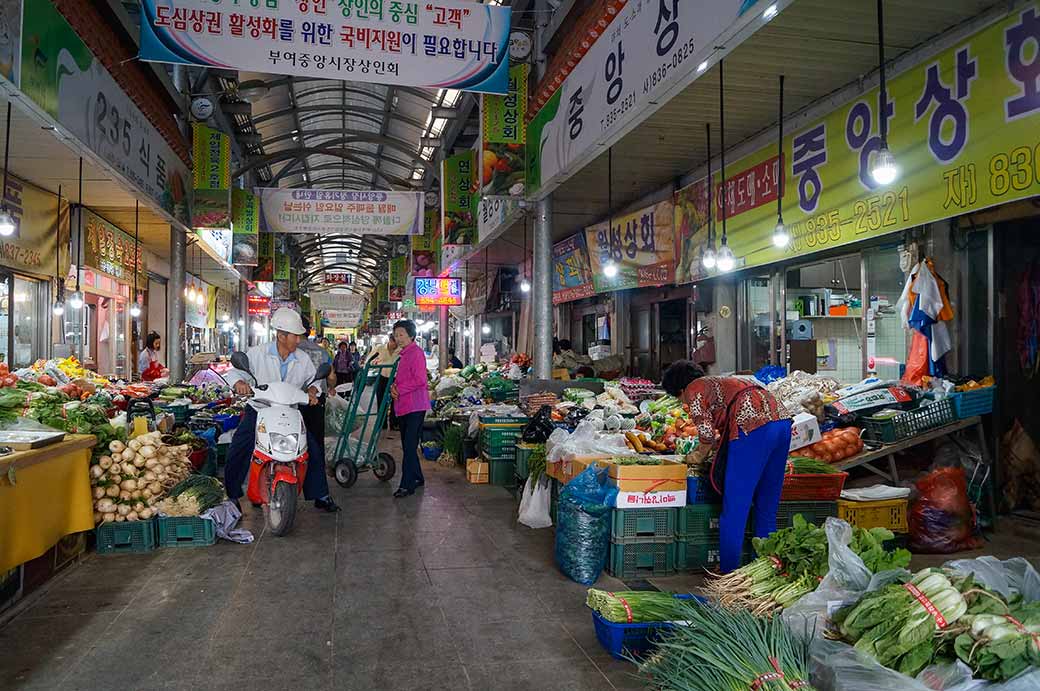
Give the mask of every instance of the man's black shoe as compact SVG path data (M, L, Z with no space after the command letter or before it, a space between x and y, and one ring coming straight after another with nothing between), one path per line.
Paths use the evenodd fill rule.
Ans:
M400 488L393 493L394 498L401 498L409 496L414 494L414 490L408 490Z
M328 513L333 513L341 511L341 509L330 496L329 498L323 499L315 500L314 505L318 510L323 510Z

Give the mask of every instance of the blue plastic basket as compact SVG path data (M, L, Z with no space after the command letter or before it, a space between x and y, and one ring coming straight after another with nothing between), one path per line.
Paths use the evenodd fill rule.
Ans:
M721 503L721 496L712 488L709 478L702 478L695 476L687 476L687 504L717 504Z
M429 461L435 461L441 456L442 452L442 448L438 447L422 447L422 453L425 459Z
M995 395L995 385L990 387L955 393L951 395L955 414L958 419L966 419L992 413Z
M219 414L213 417L215 423L220 424L223 432L227 432L237 428L241 417L237 415Z
M602 617L598 612L592 611L593 621L597 638L604 649L614 658L624 660L629 656L636 657L643 656L653 648L662 632L672 628L674 624L667 622L644 622L628 624L611 622ZM675 594L676 599L695 599L701 602L707 602L703 597L687 594Z

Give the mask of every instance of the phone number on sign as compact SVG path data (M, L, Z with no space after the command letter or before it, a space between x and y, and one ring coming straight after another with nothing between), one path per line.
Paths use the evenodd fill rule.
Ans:
M853 204L853 218L841 218L841 209L835 209L815 215L803 221L793 224L789 228L792 239L788 250L796 253L807 248L815 248L834 243L848 242L865 233L876 232L888 227L909 223L910 217L908 186L896 191L890 191L877 195L856 200ZM852 235L845 234L848 225L852 226Z
M666 79L670 71L676 69L694 55L694 41L691 37L689 41L678 48L672 53L670 61L663 63L651 72L644 81L643 90L644 95L648 94Z
M600 121L602 130L605 131L621 120L623 116L635 107L635 93L633 92L621 99L616 107L610 109Z

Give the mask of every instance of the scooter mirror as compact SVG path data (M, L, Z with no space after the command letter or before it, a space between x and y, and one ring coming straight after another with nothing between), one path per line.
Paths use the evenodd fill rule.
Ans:
M240 351L235 351L231 357L231 364L237 369L251 374L248 358L246 354Z
M313 381L318 381L326 379L331 374L332 368L330 364L326 362L321 364L317 369L315 377Z

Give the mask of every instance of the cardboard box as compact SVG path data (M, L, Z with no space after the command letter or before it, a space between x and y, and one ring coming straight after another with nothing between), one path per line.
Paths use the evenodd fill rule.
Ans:
M821 435L817 418L811 414L802 412L796 415L793 419L792 425L790 451L805 447L820 441Z
M629 492L625 491L619 491L615 505L617 509L658 508L669 508L686 506L687 493L684 489L680 491Z
M609 458L580 457L570 461L570 480L582 473L585 469L594 464L599 467L606 467L610 465Z
M656 456L663 462L658 465L621 465L611 464L609 470L609 476L613 484L617 486L620 492L654 493L659 492L681 491L685 494L686 486L687 468L684 464Z
M467 481L473 484L485 484L489 483L489 463L481 461L477 459L467 459L466 468Z

